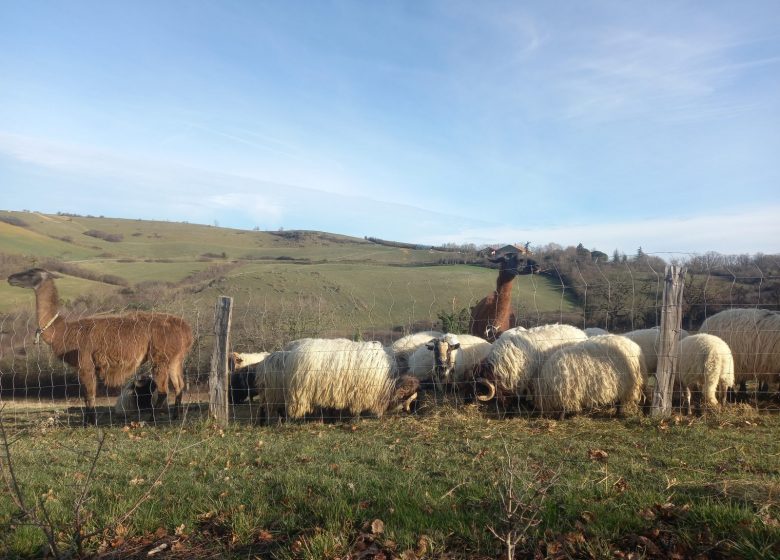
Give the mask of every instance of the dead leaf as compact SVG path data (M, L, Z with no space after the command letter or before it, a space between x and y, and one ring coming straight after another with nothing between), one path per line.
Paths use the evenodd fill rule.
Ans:
M258 533L257 535L257 539L263 542L270 542L274 540L273 534L265 529L261 529Z
M626 480L622 477L620 477L613 485L613 486L618 493L623 493L628 489L629 485Z
M371 524L371 529L372 533L376 535L384 533L384 523L383 521L379 519L375 519Z
M640 509L639 516L647 520L653 520L656 518L656 514L650 508L646 508L641 510Z
M589 458L594 461L604 461L608 458L608 454L606 451L599 449L589 449L588 454Z

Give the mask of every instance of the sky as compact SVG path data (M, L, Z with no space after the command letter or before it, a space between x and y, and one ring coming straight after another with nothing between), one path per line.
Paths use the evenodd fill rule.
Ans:
M417 243L554 243L634 254L640 245L646 253L780 253L780 4L776 0L667 2L578 1L302 1L0 1L0 208L207 223L245 229L309 229Z

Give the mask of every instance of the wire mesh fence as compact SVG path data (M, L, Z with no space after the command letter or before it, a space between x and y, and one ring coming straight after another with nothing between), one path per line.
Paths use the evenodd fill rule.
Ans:
M723 382L734 392L729 400L770 411L778 408L780 368L780 262L777 256L746 257L658 255L604 258L576 248L562 250L547 248L537 256L537 273L514 275L504 287L499 265L486 277L484 268L459 265L409 269L391 278L384 266L358 270L358 264L278 265L250 274L230 264L212 268L183 289L159 283L140 284L106 298L86 292L59 305L40 287L0 316L0 396L6 421L83 425L93 402L99 424L178 421L209 416L209 384L215 340L215 303L219 294L234 298L230 335L229 420L271 422L286 418L346 419L359 415L379 416L395 412L423 414L432 407L469 405L511 416L601 411L615 415L617 404L640 411L647 407L657 365L666 261L684 261L687 270L681 307L682 335L703 332L723 339L733 362L732 381L725 365L708 379L704 357L693 368L689 385L703 410L720 404ZM150 315L180 318L191 330L192 342L181 365L185 388L177 409L174 355L154 344L175 337L170 324L158 329L147 322ZM523 351L530 339L556 324L567 325L577 334L549 335L547 351ZM473 311L483 303L492 316L486 324L474 321ZM606 333L631 334L634 347L621 340L587 337ZM687 408L686 386L677 384L674 406ZM55 338L68 331L72 345L58 348ZM697 348L691 351L701 355L721 356L724 351ZM160 384L168 384L164 405L160 399ZM67 271L52 284L68 283Z

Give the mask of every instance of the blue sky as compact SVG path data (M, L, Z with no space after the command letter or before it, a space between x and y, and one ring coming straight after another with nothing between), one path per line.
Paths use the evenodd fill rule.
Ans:
M707 2L538 1L532 2L387 1L165 2L0 1L0 208L197 222L249 229L314 229L424 243L552 242L633 253L640 244L648 252L780 253L780 5L777 1Z

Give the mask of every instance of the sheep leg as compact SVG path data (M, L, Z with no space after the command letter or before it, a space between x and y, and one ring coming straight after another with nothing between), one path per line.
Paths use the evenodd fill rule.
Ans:
M685 397L687 409L687 415L690 416L692 415L692 407L691 402L692 398L692 394L691 390L689 386L685 386Z

